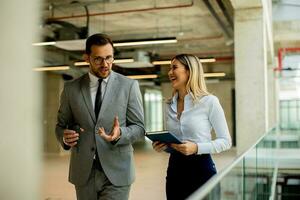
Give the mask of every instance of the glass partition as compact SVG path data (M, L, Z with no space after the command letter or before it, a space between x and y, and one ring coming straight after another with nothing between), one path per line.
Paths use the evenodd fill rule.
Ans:
M274 152L277 144L270 143L265 139L278 133L273 129L259 139L259 141L246 152L240 156L228 167L216 175L197 191L189 197L189 200L203 199L208 200L247 200L258 199L260 200L269 199L273 191L272 183L277 180L273 178L276 167Z

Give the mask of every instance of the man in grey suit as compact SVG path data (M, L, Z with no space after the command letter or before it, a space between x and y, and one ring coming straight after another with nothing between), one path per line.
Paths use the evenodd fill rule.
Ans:
M139 88L138 82L112 71L113 55L113 44L110 38L104 34L94 34L87 39L86 46L85 60L89 63L89 72L74 81L65 83L64 89L61 95L61 101L58 113L58 121L56 127L56 137L65 150L71 150L70 166L69 173L69 181L75 185L77 199L82 200L125 200L129 198L130 185L132 184L135 178L135 173L132 143L144 138L144 124L142 102L141 94Z

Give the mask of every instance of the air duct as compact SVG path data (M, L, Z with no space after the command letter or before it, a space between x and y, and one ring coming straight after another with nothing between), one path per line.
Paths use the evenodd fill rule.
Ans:
M124 68L140 68L153 67L153 64L151 62L150 57L148 52L142 51L135 51L133 56L132 57L134 61L135 62L127 63L123 63L117 65Z

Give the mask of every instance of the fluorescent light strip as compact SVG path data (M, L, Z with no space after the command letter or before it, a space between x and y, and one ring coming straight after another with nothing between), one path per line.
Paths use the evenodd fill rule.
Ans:
M42 42L34 43L31 45L37 46L41 46L54 45L58 47L59 48L66 49L71 46L71 49L68 50L84 50L85 43L86 41L85 39L81 39L79 40L66 40L62 41ZM153 39L154 40L142 40L138 41L120 42L114 42L114 47L134 46L143 45L162 44L178 43L176 38L170 38L160 39L158 38L157 40Z
M171 60L162 60L160 61L153 61L152 64L155 65L169 65L171 64ZM207 63L216 62L216 59L214 58L200 58L200 62L203 63Z
M203 63L209 63L216 62L216 59L214 58L200 58L200 62Z
M54 45L57 43L54 41L50 41L52 42L41 42L31 44L34 46L45 46Z
M76 62L75 61L74 66L85 66L89 65L89 63L84 61L78 61L80 62Z
M137 75L127 76L128 78L135 79L153 79L158 78L158 75L154 74L150 74L148 75ZM204 73L204 77L208 78L213 77L222 77L226 76L226 74L222 72L217 72L219 73Z
M133 75L127 76L128 78L135 79L153 79L158 78L158 75L154 74L150 74L148 75Z
M222 77L226 76L226 74L222 72L218 72L216 73L204 73L204 77L208 78L213 77Z
M177 39L169 39L167 40L161 40L145 41L138 41L128 42L124 42L114 43L114 47L118 47L131 46L146 45L157 44L164 44L177 43Z
M32 70L37 71L59 71L64 70L68 70L71 68L68 66L55 66L51 67L45 67L35 68Z
M171 64L171 60L162 60L160 61L153 61L152 64L155 65L170 65Z
M134 59L130 59L132 58L128 59L118 59L114 60L113 64L114 63L116 64L125 63L130 63L134 62ZM74 66L88 66L89 64L88 62L82 61L78 61L80 62L76 62L75 61Z
M116 64L125 63L130 63L134 62L134 59L118 59L114 60L115 65Z

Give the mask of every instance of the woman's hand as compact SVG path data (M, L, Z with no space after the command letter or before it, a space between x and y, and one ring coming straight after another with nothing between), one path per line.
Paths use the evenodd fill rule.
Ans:
M152 144L153 149L158 152L162 152L163 151L167 148L167 144L158 142L158 141L154 142Z
M174 149L180 152L185 155L189 155L196 154L198 152L198 148L197 144L189 141L183 141L183 144L171 144L170 146Z

